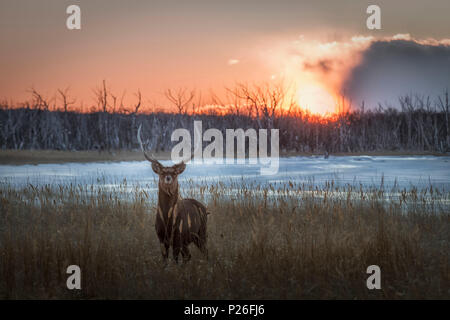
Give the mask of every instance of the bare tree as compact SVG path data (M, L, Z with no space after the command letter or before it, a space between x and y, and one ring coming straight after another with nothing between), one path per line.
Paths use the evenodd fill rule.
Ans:
M57 90L60 95L61 95L63 106L63 111L66 112L68 111L69 106L74 104L76 101L76 99L75 98L71 100L70 100L68 95L69 87L67 87L67 88L63 90L59 89Z
M164 93L165 97L174 105L178 112L178 114L186 114L187 112L189 103L194 99L195 95L195 90L189 90L189 92L187 88L178 88L177 90L173 91L171 89L167 89Z
M448 149L450 148L450 139L449 118L449 111L450 107L449 100L449 95L448 90L447 88L444 92L443 97L439 96L438 99L438 107L441 109L445 116L445 128L446 144L445 148Z
M37 109L41 110L41 109L45 110L49 110L49 103L48 99L44 98L36 89L32 88L31 91L34 102Z
M351 109L328 118L311 114L298 108L285 89L279 91L271 85L268 91L266 86L241 85L227 91L221 96L211 94L211 104L222 106L223 112L198 112L202 97L198 95L191 99L188 90L181 101L189 108L193 107L194 115L186 115L184 107L179 114L169 113L162 108L150 113L142 113L143 105L143 96L139 89L135 95L135 102L125 107L122 99L116 97L116 113L112 112L113 95L103 82L101 88L97 89L99 106L90 113L84 113L74 106L75 100L69 97L68 90L57 90L59 104L54 109L52 99L48 99L36 90L31 90L32 97L30 101L15 105L0 101L0 134L1 148L6 149L112 150L121 149L133 149L137 146L135 131L137 122L142 123L144 128L152 135L151 148L156 151L169 151L172 144L170 138L172 131L179 127L192 128L193 120L203 120L204 128L213 127L224 132L226 128L276 128L280 130L280 148L291 151L302 151L322 153L326 150L330 153L336 152L390 150L430 151L447 152L450 144L448 114L450 110L448 92L433 100L426 96L410 94L399 99L397 105L380 105L376 108L368 108L364 105L359 109Z
M106 85L106 81L104 80L103 79L102 86L98 87L99 88L94 89L94 93L96 100L98 108L104 112L107 112L108 104L108 91Z
M266 121L266 127L271 129L276 115L281 113L284 107L292 108L294 104L294 100L287 95L287 88L281 80L280 82L274 83L265 82L261 84L255 84L251 85L244 83L238 83L233 89L227 88L227 91L236 98L244 101L244 105L248 107L248 116L255 116L260 127L262 127L261 119L262 120Z

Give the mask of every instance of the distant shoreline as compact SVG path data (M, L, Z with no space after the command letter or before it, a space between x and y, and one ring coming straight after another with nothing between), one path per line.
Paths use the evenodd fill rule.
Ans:
M32 164L59 163L76 162L80 163L87 162L108 162L131 161L144 161L145 159L141 151L126 151L122 150L114 151L69 151L47 150L0 150L0 165L17 165ZM449 153L400 151L372 151L370 152L334 153L329 155L336 156L423 156L427 155L436 156L445 156ZM293 152L280 152L280 157L305 156L323 156L323 154L319 153ZM170 159L170 152L156 152L155 155L158 160L166 160Z

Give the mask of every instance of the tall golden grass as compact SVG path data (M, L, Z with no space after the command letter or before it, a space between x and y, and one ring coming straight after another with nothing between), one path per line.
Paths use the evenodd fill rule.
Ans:
M0 188L0 299L129 299L360 299L403 299L450 298L450 215L444 203L450 199L449 193L431 188L399 190L395 197L388 194L381 188L336 187L332 182L321 187L294 184L259 186L219 183L206 187L190 182L184 192L184 197L194 197L205 202L211 212L208 223L209 259L205 261L196 248L192 247L193 259L186 265L163 265L154 225L156 203L153 191L124 183L117 187L70 185L15 188L3 183ZM66 268L73 264L81 266L82 290L67 290L66 285ZM366 268L374 264L380 266L382 290L368 290L366 286Z

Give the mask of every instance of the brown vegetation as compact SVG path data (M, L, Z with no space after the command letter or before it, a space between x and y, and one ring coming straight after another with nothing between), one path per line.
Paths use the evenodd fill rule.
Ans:
M171 263L163 269L158 240L154 230L156 201L145 189L124 184L114 190L96 186L47 186L38 188L31 186L17 190L3 184L0 189L0 297L10 299L25 298L83 298L218 299L291 299L326 298L365 299L450 298L450 217L443 204L450 199L450 194L431 188L424 190L399 190L398 198L390 197L381 190L357 190L350 188L338 188L331 183L323 188L293 184L283 185L270 185L266 188L216 185L205 187L191 184L183 196L197 198L205 202L213 213L209 217L209 260L205 261L197 249L192 250L196 262L182 266ZM82 291L66 289L66 267L72 264L80 265L82 272ZM367 290L366 285L366 268L373 264L379 265L382 273L382 290Z

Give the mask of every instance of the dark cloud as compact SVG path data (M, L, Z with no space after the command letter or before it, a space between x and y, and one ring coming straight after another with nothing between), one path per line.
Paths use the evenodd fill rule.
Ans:
M445 88L450 88L450 46L444 45L428 45L406 40L394 40L390 41L375 41L362 54L361 62L349 72L342 88L355 104L360 104L363 99L368 107L375 106L379 103L388 103L396 105L399 96L411 93L434 96L442 93Z
M323 59L316 62L305 62L303 65L304 70L313 71L318 71L324 74L326 74L333 70L333 61L328 59Z

